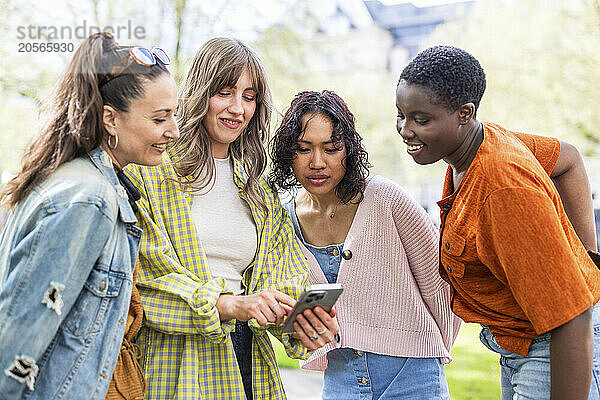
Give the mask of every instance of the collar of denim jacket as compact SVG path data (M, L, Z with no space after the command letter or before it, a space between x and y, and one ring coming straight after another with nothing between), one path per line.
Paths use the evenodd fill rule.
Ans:
M104 151L101 147L97 147L88 153L89 158L102 174L108 180L115 190L117 197L119 208L119 212L120 218L124 223L133 224L137 222L134 211L129 203L129 198L126 189L121 184L114 169L112 160L106 151Z

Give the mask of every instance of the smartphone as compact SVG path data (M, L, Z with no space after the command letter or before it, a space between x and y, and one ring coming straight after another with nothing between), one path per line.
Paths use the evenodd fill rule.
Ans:
M311 309L317 306L322 307L325 311L329 312L339 297L343 290L342 285L337 283L333 284L322 284L308 285L288 317L286 319L283 325L283 333L292 333L295 331L292 323L296 320L296 316L307 309Z

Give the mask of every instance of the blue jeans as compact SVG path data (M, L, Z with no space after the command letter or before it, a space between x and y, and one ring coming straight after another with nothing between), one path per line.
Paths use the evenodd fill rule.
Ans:
M481 342L489 349L500 354L501 378L501 400L550 399L550 345L551 333L547 333L538 337L532 342L529 351L525 357L506 350L500 347L487 327L483 326L480 336ZM592 380L588 400L600 400L600 303L594 306L592 317L594 349Z
M341 348L330 351L327 355L328 366L324 374L323 399L334 399L338 400L351 399L370 400L401 399L408 400L413 399L417 400L450 399L443 364L436 358L413 358L388 356L367 352L358 351L350 348Z

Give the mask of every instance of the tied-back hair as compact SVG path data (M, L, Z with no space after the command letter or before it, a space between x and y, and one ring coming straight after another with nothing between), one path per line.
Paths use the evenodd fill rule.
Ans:
M368 154L362 144L362 138L355 128L355 121L354 116L342 98L332 91L325 90L321 92L311 91L304 91L297 94L285 114L282 123L277 129L270 145L270 154L272 162L272 169L269 175L269 184L284 190L301 187L293 172L292 166L298 150L298 141L304 133L306 126L302 127L302 116L307 115L323 115L331 121L333 128L331 138L334 144L343 142L346 150L346 155L342 161L345 171L344 177L336 187L335 192L341 203L346 204L354 200L357 203L362 201L369 171Z
M248 179L243 188L243 192L256 205L266 211L266 205L259 194L258 181L266 167L267 158L264 143L268 138L272 104L271 93L266 79L264 66L254 51L239 40L219 37L207 41L200 49L196 55L180 90L178 107L180 138L169 149L175 170L184 189L196 193L214 182L215 167L212 146L209 135L202 122L209 109L209 99L222 89L235 86L243 71L247 69L252 81L252 86L256 92L256 109L248 125L236 140L229 145L229 154L235 159L242 162Z
M75 52L73 57L55 86L49 101L44 104L42 109L43 119L41 131L31 142L24 154L22 169L5 187L0 195L0 198L10 209L27 197L34 187L42 182L62 164L84 155L99 146L107 133L103 123L103 105L109 105L119 112L127 112L132 101L143 96L145 82L169 72L159 60L154 66L144 66L132 61L123 73L102 84L108 75L119 71L120 65L126 65L130 52L128 46L118 46L112 35L108 33L96 33L84 40Z

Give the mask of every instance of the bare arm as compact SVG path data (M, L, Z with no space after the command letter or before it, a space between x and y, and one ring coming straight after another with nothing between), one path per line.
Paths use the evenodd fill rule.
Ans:
M558 400L567 399L571 400L588 399L591 378L593 349L592 330L592 307L583 313L552 331L550 348L551 370L551 400Z
M550 176L560 195L565 211L579 238L587 250L597 250L595 228L591 190L588 177L580 154L574 146L566 142L561 141L559 158Z

